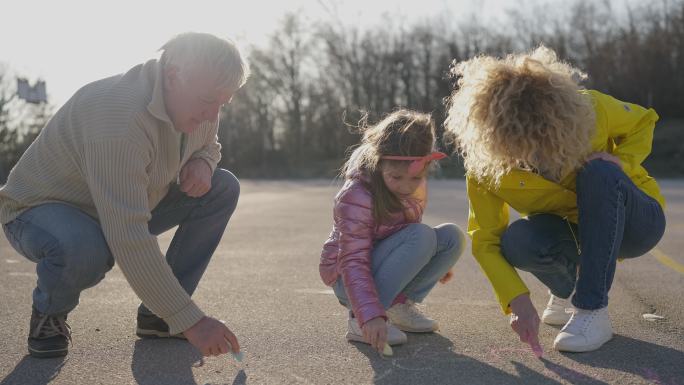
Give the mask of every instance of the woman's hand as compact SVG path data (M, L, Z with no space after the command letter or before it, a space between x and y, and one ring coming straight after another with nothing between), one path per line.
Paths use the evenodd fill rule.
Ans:
M529 294L525 293L515 298L509 303L512 311L510 322L511 327L519 336L521 342L528 343L537 357L541 357L543 351L539 342L538 337L540 320L538 314L531 301Z
M368 321L362 326L362 330L364 335L365 340L375 349L382 354L385 344L387 341L387 326L386 322L383 317L377 317Z

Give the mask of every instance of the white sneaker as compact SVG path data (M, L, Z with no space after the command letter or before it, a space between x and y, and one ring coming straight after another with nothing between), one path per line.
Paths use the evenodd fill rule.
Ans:
M368 343L365 339L363 333L360 326L355 318L349 317L348 322L348 330L346 335L346 339L350 341L362 342L363 343ZM395 327L389 322L387 322L387 343L390 345L396 345L405 344L407 341L407 335L400 330Z
M595 310L591 310L575 309L572 316L568 322L561 330L554 342L554 349L559 351L576 352L584 352L596 350L612 338L612 327L607 307Z
M569 299L564 299L549 293L550 294L550 298L542 315L542 322L549 325L565 325L570 320L574 308L573 307Z
M439 327L437 321L427 317L418 307L415 302L408 300L404 303L399 303L392 306L386 311L386 313L391 323L403 331L410 332L435 332Z

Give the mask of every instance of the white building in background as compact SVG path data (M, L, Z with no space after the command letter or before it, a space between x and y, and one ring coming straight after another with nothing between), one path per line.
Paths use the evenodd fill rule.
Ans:
M24 100L28 103L38 104L47 102L46 84L45 81L40 80L36 82L33 86L30 85L28 80L24 78L17 78L17 95L19 98Z

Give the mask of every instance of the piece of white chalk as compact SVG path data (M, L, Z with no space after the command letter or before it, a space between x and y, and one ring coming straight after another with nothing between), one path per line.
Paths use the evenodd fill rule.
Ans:
M383 349L383 355L387 356L391 356L393 355L393 351L391 347L388 343L385 343L385 345Z
M232 345L228 339L227 338L225 339L228 346L228 348L234 358L237 362L242 362L242 361L244 357L242 351L241 351L237 353L234 352L233 349ZM220 322L225 323L224 321L220 321Z
M646 313L642 315L643 318L648 321L657 321L665 319L665 317L654 314Z

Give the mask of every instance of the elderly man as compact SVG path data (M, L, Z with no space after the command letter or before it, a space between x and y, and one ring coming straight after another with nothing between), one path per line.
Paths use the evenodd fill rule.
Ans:
M232 173L215 167L220 158L220 146L217 141L218 111L244 83L248 75L248 66L233 43L208 34L186 33L173 38L162 47L162 57L134 67L124 74L103 79L84 86L58 111L10 173L7 183L0 191L0 220L8 240L18 252L37 264L37 285L33 293L33 305L27 349L33 357L50 357L66 355L71 337L66 315L77 306L81 291L97 284L116 261L130 285L142 301L138 310L137 333L140 337L184 337L206 356L240 351L237 339L222 322L208 316L190 299L219 242L238 201L239 183ZM177 229L164 259L155 236L177 225Z

